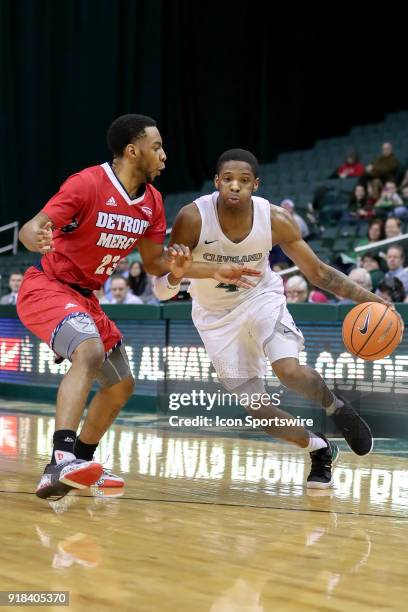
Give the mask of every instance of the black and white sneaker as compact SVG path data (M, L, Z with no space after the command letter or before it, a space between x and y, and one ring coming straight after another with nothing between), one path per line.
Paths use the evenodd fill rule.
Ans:
M36 491L36 495L43 499L47 499L51 498L55 500L63 497L72 489L84 489L95 483L102 476L103 470L103 466L96 462L77 459L67 462L63 462L59 464L48 464L45 469Z
M326 489L333 486L332 470L332 466L338 458L339 452L337 445L333 442L327 439L323 434L317 433L315 435L325 440L328 446L312 452L310 454L312 465L310 473L307 479L307 488L322 489Z
M330 416L338 429L342 434L351 450L357 455L362 456L370 453L373 447L374 440L370 429L367 423L361 417L353 407L351 403L342 397L336 394L337 398L343 401L343 405L339 408Z

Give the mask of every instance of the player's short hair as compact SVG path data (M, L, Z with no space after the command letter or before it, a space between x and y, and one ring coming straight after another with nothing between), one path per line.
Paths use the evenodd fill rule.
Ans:
M225 162L232 161L240 161L245 162L249 164L253 173L256 179L259 175L259 164L257 158L249 151L242 149L237 149L228 150L221 154L217 162L216 167L216 173L219 174L222 166Z
M124 148L130 143L146 135L145 130L146 127L156 127L156 121L150 117L137 114L127 114L119 117L113 121L108 130L107 135L107 140L108 148L114 156L118 156L122 155Z

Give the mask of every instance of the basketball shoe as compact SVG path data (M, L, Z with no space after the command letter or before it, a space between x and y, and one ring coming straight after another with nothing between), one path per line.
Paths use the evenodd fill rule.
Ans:
M78 459L57 464L48 464L45 469L36 491L36 495L44 500L50 498L59 499L63 497L72 489L84 489L92 485L102 476L103 470L102 465L94 461L86 461Z
M328 446L312 452L310 454L312 465L310 473L307 479L307 488L322 489L326 489L333 486L332 467L333 463L337 460L339 453L338 447L334 442L330 441L322 434L316 433L315 435L325 440Z
M337 428L342 434L351 450L357 455L362 456L370 453L373 447L374 440L370 429L368 425L361 417L353 407L351 403L336 393L336 397L343 402L343 406L338 408L330 415Z
M99 488L123 488L125 483L123 478L116 475L109 470L103 467L103 471L101 477L95 482L95 486Z

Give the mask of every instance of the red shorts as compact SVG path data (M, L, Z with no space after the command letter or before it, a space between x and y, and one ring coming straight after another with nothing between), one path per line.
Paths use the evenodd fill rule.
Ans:
M17 312L21 321L32 333L51 346L53 334L59 324L71 314L76 312L88 314L93 320L98 330L106 352L110 351L121 340L122 336L116 325L106 316L94 294L85 297L68 285L47 277L45 273L34 267L30 267L25 274L18 295L17 306Z

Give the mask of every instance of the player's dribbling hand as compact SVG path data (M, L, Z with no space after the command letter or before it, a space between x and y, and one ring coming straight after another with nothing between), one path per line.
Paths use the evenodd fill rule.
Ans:
M186 276L186 274L192 265L193 259L190 249L184 245L173 244L172 246L167 249L166 255L169 262L170 270L171 274L177 279L180 279Z
M37 241L38 251L42 254L46 254L50 252L54 251L54 246L52 230L52 222L47 222L41 229L37 230Z
M395 304L391 302L391 303L384 302L385 304L385 305L389 306L392 311L398 316L401 324L401 328L403 332L404 331L405 325L401 315L400 314L396 309Z
M404 332L405 325L401 315L400 314L396 309L395 305L393 302L389 302L383 299L378 296L375 296L379 299L376 301L378 301L386 306L387 306L399 317L401 325L401 328Z
M216 271L213 277L214 279L223 283L235 285L242 288L252 288L257 284L243 277L246 276L252 276L257 277L261 276L261 272L248 267L236 265L223 264L218 266Z

